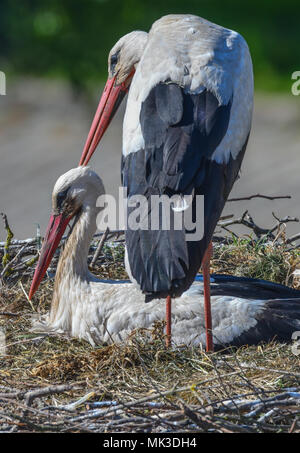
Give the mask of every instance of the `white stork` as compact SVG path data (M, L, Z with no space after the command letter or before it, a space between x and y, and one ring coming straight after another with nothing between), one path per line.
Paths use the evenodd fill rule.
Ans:
M110 52L108 62L109 76L90 130L79 164L86 166L130 85L130 89L123 127L122 182L127 191L128 199L137 195L144 195L150 200L151 195L181 196L193 195L191 208L195 217L196 195L204 195L204 237L196 242L187 240L185 229L177 230L133 230L128 228L126 232L127 272L136 281L148 300L155 298L167 297L167 325L170 334L170 298L180 296L191 284L202 263L206 293L205 302L208 334L207 349L212 349L209 291L209 266L211 238L228 196L238 175L250 132L253 106L253 77L251 57L246 42L240 34L192 15L168 15L155 22L149 33L135 31L121 38ZM182 212L186 205L182 202Z
M50 314L40 323L35 325L35 329L59 332L88 340L92 345L122 341L126 339L135 328L150 328L155 321L164 319L164 302L158 298L145 305L142 292L131 283L117 282L99 280L89 272L87 262L90 243L96 229L96 221L100 208L96 207L97 196L103 194L104 189L101 179L87 167L78 167L61 176L55 184L52 197L52 213L29 294L31 300L44 275L68 223L74 219L70 235L60 256L55 278L54 290ZM249 345L271 340L290 341L292 333L300 329L300 292L284 286L260 280L216 275L212 280L211 290L213 322L213 340L216 347ZM203 298L203 284L196 281L183 295L174 300L172 313L173 333L172 337L174 345L184 344L190 346L206 345L203 317L203 306L199 303Z

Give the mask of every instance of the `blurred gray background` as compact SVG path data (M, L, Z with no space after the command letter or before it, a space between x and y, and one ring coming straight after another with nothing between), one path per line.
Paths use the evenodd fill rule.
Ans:
M89 97L83 94L76 96L70 85L63 81L32 78L23 78L12 81L7 80L7 96L0 96L0 134L1 152L0 175L0 210L6 213L16 238L34 237L36 230L35 224L39 222L43 235L50 213L52 188L58 176L77 165L102 89L102 85ZM272 201L257 199L250 201L227 203L223 214L232 214L240 215L248 208L257 224L264 227L271 227L275 222L271 215L273 210L277 216L300 216L300 201L299 182L300 154L299 150L300 136L300 98L289 93L285 94L271 93L265 94L257 93L255 97L255 107L252 130L248 147L242 167L241 177L235 185L230 197L239 197L259 193L273 196L278 195L291 195L293 199ZM103 178L107 193L117 195L120 182L120 168L122 129L122 122L125 105L125 101L103 139L91 162L91 166ZM288 234L300 232L300 224L288 224ZM0 240L5 240L5 232L1 223ZM244 228L233 227L233 231L249 231Z

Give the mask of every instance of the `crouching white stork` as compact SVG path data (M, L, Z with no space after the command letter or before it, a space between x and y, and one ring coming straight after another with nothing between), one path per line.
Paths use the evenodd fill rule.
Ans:
M87 262L90 242L96 229L96 218L100 208L96 207L97 196L103 194L104 189L101 179L87 167L80 167L71 170L59 178L53 190L52 203L52 213L31 287L29 297L32 298L44 275L68 223L74 218L70 235L60 256L56 272L54 290L50 314L39 324L35 323L35 329L60 332L88 340L92 345L122 341L126 339L135 328L150 328L155 321L164 319L164 302L158 298L145 305L142 292L129 282L99 280L89 272ZM269 341L275 339L282 341L290 341L292 333L300 329L300 292L284 286L260 280L218 275L212 277L211 299L212 303L214 345L217 349L231 345L237 346L257 344L262 341ZM172 317L173 321L173 343L197 346L206 343L203 315L203 305L199 303L203 298L203 285L197 276L191 288L173 301Z
M211 238L228 196L238 175L250 132L253 103L253 78L251 58L247 44L240 34L191 15L168 15L154 23L149 33L135 31L121 38L109 53L109 77L101 99L79 164L86 166L129 86L130 87L123 129L122 181L127 190L128 199L143 194L149 201L147 216L151 217L150 197L154 195L171 197L175 195L179 196L179 204L176 209L184 214L187 204L183 200L184 196L192 195L190 207L197 223L202 220L196 212L196 195L204 195L204 236L196 241L187 239L185 228L175 230L173 223L169 229L133 229L128 226L126 233L127 265L128 273L138 284L148 301L155 298L167 297L167 326L170 335L170 315L171 297L178 297L189 288L202 263L205 286L205 300L207 331L207 349L212 350L211 323L209 289L209 263ZM160 220L169 213L162 211ZM132 211L128 207L128 217Z

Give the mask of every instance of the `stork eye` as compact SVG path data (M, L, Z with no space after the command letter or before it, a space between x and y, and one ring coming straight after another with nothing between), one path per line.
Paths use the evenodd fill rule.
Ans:
M110 59L111 72L113 73L116 65L118 63L119 51L118 52L112 55Z
M117 63L118 59L117 55L115 53L111 58L111 64L114 65Z
M59 192L56 197L57 205L58 208L62 208L61 207L63 203L66 198L68 191L68 189L66 189L66 190Z

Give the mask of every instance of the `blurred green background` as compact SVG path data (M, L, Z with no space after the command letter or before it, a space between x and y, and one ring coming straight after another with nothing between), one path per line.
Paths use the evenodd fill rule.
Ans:
M299 68L295 67L295 63L300 63L300 48L299 41L300 13L299 0L225 0L125 0L1 0L0 21L0 68L11 75L18 74L58 77L63 77L68 80L78 89L85 89L95 82L106 78L107 53L117 39L126 33L135 29L149 30L152 23L161 16L171 13L193 13L240 32L246 39L250 47L254 64L256 89L272 91L272 90L285 91L290 85L291 73Z

